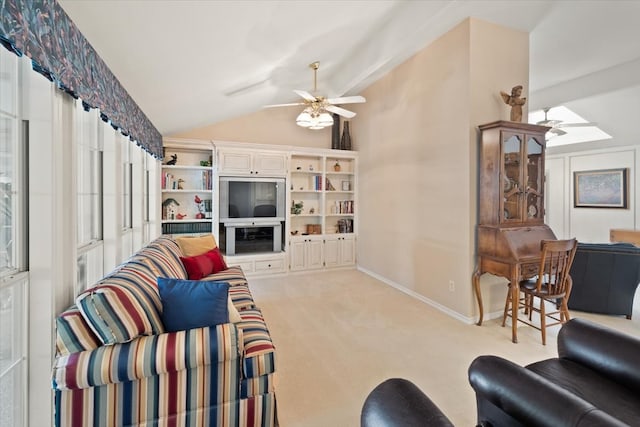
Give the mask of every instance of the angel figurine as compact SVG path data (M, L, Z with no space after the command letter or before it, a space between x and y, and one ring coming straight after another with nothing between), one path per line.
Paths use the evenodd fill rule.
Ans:
M522 85L517 85L512 88L510 95L503 91L499 93L506 104L511 106L510 120L516 122L522 122L522 106L526 103L526 98L521 98L523 87Z

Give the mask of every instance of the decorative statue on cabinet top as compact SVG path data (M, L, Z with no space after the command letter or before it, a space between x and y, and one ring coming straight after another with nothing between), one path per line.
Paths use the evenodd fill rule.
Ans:
M526 103L526 98L521 98L523 87L522 85L517 85L512 88L510 95L505 92L501 91L500 94L505 103L506 104L511 106L510 120L514 122L522 122L522 106Z
M166 165L176 165L177 159L177 154L173 154L169 157L171 157L171 160L167 161Z

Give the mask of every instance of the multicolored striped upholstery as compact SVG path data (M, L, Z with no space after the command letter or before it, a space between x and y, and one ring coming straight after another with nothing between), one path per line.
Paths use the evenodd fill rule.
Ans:
M246 398L257 395L269 393L273 393L275 388L274 385L275 378L275 374L269 374L254 378L244 378L240 385L241 389L240 394L241 398Z
M125 343L141 335L152 335L164 332L164 328L160 314L162 307L155 280L144 274L138 269L123 266L110 276L102 280L98 284L79 295L76 299L76 304L87 322L103 344Z
M246 285L248 283L240 266L231 266L227 269L210 275L203 278L202 280L213 281L223 281L228 282L231 287L239 285Z
M98 348L101 344L100 342L84 319L76 305L73 305L56 318L56 352L60 355L64 355Z
M256 307L241 268L235 266L204 279L230 282L230 298L243 319L239 322L175 332L165 333L161 320L162 305L156 284L157 276L185 279L187 274L179 258L181 254L178 246L172 239L162 236L139 251L78 298L78 307L72 306L58 317L56 343L57 353L52 376L55 399L55 426L60 427L100 426L271 427L277 425L274 388L275 376L274 348L262 314Z
M275 349L265 322L259 309L247 309L239 312L242 321L236 324L242 332L244 353L243 364L243 371L246 378L253 378L268 374L275 372Z
M254 308L255 306L252 296L249 289L247 285L236 285L229 288L229 296L238 311Z
M239 359L243 353L241 334L233 323L226 323L212 328L208 327L141 337L128 343L104 346L92 351L86 351L58 357L55 362L53 372L54 387L60 390L94 387L114 383L125 382L193 368L203 365L218 364L228 364Z
M138 252L136 258L142 259L146 263L152 268L156 276L167 277L182 279L187 279L188 275L180 258L182 255L177 244L172 240L160 237Z

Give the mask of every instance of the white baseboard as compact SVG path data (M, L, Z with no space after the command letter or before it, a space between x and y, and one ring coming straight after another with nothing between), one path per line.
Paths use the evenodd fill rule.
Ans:
M416 292L380 275L358 265L357 269L362 272L396 289L412 297L433 307L454 318L467 324L472 324L476 323L475 317L470 317L464 316L457 312ZM485 317L489 319L500 317L502 316L502 312L497 313L490 313Z

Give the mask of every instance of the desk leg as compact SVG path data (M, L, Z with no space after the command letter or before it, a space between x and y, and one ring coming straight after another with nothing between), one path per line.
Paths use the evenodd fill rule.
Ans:
M481 327L483 320L483 305L480 286L480 279L481 273L479 267L477 267L472 277L472 281L474 288L479 309L479 319L476 324Z
M519 309L519 284L517 275L513 276L512 274L510 285L510 290L512 293L511 300L512 298L512 342L517 344L517 325Z

